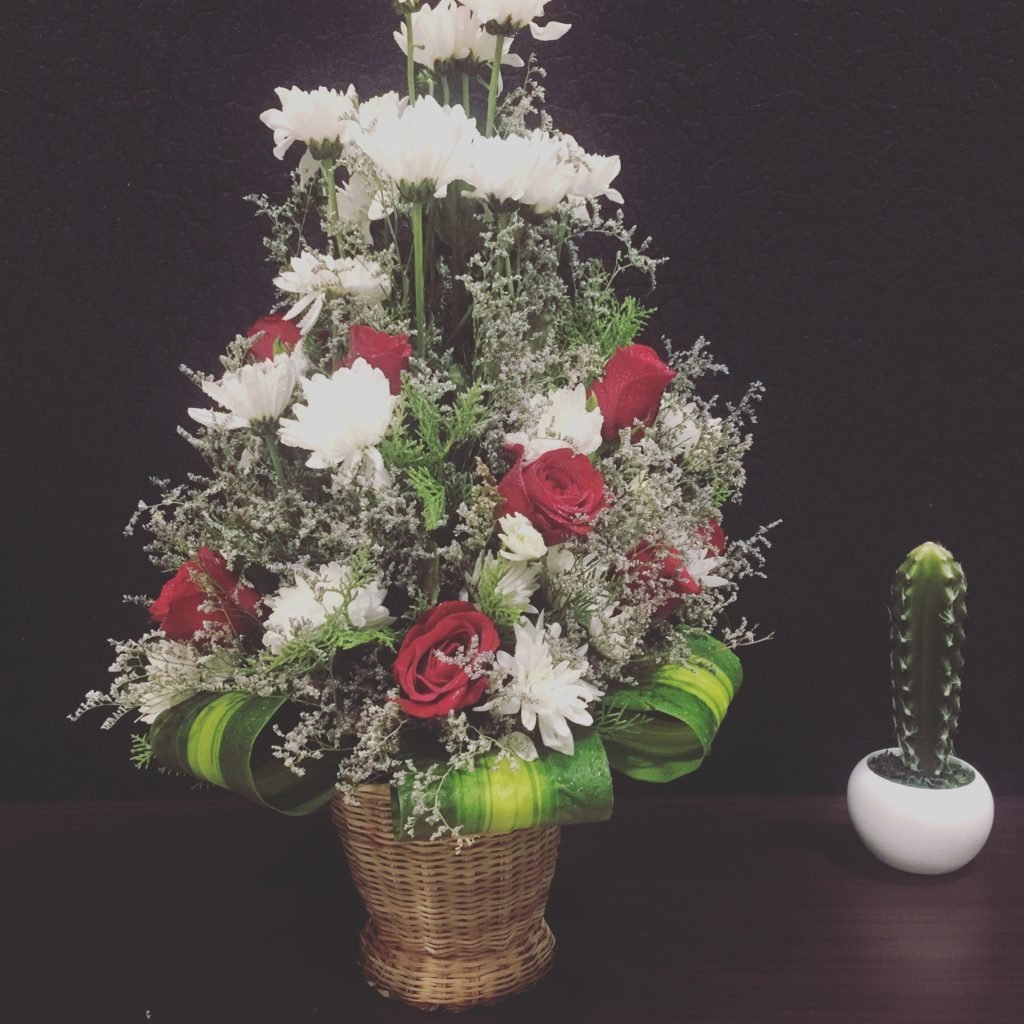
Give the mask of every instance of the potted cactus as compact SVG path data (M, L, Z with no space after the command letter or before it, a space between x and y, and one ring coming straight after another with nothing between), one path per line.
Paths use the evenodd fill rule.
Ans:
M946 548L930 541L914 549L897 571L892 591L892 705L898 747L872 753L856 764L848 783L848 807L854 827L869 850L883 862L901 870L922 874L940 874L956 870L974 858L987 840L993 822L993 798L986 781L974 767L953 755L953 740L959 717L966 586L963 570Z

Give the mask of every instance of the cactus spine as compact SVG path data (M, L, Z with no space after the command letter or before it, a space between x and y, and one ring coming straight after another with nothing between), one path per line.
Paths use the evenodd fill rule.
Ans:
M892 596L892 697L896 733L905 767L922 776L939 777L946 771L959 714L966 589L964 572L948 550L930 541L913 550L896 573Z

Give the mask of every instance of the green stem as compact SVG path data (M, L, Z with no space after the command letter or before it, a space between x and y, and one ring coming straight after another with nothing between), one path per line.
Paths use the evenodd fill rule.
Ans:
M493 135L497 102L498 88L501 70L501 64L504 53L504 37L499 34L496 38L495 58L493 64L488 96L488 103L485 136L489 137Z
M448 78L447 76L441 76L443 103L444 106L450 106L451 99L450 96L450 90Z
M285 475L284 468L273 432L271 428L263 432L262 436L276 476L279 484L283 490L287 487L287 481Z
M426 339L425 332L425 296L423 209L423 202L414 202L412 206L412 224L414 244L414 263L417 342L418 355L422 358L425 354Z
M414 43L413 16L411 12L406 12L405 19L407 38L407 82L408 96L411 102L415 102L415 76Z
M462 104L468 118L472 116L471 103L470 76L467 72L462 72Z
M334 170L334 161L329 159L321 160L321 170L324 182L328 205L329 220L336 249L336 256L340 257L342 253L342 243L339 228L340 220L338 211L337 194Z

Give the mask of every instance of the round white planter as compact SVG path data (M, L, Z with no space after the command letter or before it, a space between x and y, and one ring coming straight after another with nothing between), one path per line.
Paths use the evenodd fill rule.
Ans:
M952 789L924 789L893 782L877 774L867 766L872 753L855 765L848 782L847 799L851 820L862 841L877 858L894 868L918 874L942 874L956 870L971 861L983 847L991 831L994 809L992 794L987 783L975 768L975 778L967 785ZM955 763L973 767L955 757Z

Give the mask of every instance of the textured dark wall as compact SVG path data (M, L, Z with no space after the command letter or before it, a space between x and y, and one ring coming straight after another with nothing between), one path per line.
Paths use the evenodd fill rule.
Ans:
M564 41L539 45L554 116L591 150L622 153L627 213L671 260L661 277L656 330L685 343L704 333L734 372L723 394L757 378L768 386L745 506L729 518L731 534L780 516L768 580L748 586L742 609L776 638L745 653L748 682L702 775L677 784L680 791L837 792L856 759L888 740L886 596L891 574L908 548L929 537L953 547L968 574L970 615L961 753L978 764L999 792L1022 791L1021 546L1022 208L1022 24L1015 3L847 0L553 1L552 14L577 23ZM82 4L23 3L5 25L5 141L0 189L5 284L3 533L14 574L5 626L8 678L1 707L8 796L181 792L181 784L136 773L126 763L127 728L101 736L94 722L63 723L82 690L106 685L107 636L135 634L143 625L141 612L118 604L121 593L155 592L160 580L121 529L151 475L180 476L187 449L173 434L192 395L178 363L211 368L222 343L264 311L272 297L257 224L241 195L260 189L281 195L287 177L258 118L278 84L356 86L367 93L401 85L402 68L386 0L103 2Z

